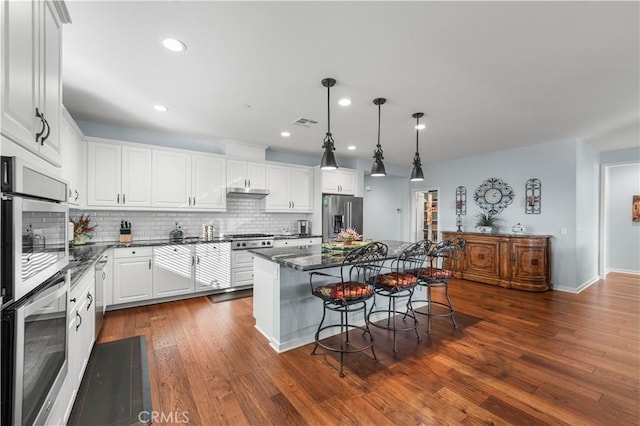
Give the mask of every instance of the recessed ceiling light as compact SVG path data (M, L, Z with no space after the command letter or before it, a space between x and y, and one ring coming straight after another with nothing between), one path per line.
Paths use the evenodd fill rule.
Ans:
M356 146L352 145L350 145L346 148L349 150L356 150Z
M338 101L339 105L343 106L347 106L351 104L351 100L346 98L344 98Z
M167 38L162 41L162 43L166 49L176 52L180 52L186 50L186 45L182 42L179 40L172 38Z
M162 105L154 105L153 108L157 111L161 112L165 112L168 111L168 108Z
M419 130L425 129L426 125L424 124L420 124L418 125L413 127Z
M281 136L284 137L289 137L290 135L290 133L285 131L281 133Z

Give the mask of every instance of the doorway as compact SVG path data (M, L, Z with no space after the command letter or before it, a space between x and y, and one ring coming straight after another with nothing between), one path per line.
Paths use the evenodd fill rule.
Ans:
M413 241L418 241L427 239L433 242L437 242L441 240L441 220L439 208L439 188L427 188L423 189L414 190L414 195L412 198L413 210L415 219L412 234Z

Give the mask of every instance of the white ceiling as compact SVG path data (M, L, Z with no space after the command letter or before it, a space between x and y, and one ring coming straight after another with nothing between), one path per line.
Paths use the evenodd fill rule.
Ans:
M415 146L414 112L424 111L427 128L420 132L420 149L424 163L568 138L581 138L601 151L638 146L640 74L639 2L183 2L95 2L66 0L73 23L63 28L63 100L74 119L198 138L239 141L267 145L275 149L320 155L326 124L326 89L320 84L324 77L334 77L338 83L332 90L331 124L338 155L371 158L377 135L377 108L371 101L378 96L388 98L382 108L381 141L388 163L410 164ZM188 46L184 53L169 52L160 43L168 35L180 39ZM321 122L311 129L291 125L300 116ZM354 101L350 107L339 107L336 101L344 96ZM152 109L153 104L167 105L171 111L161 114ZM292 133L288 140L279 136L284 129ZM345 149L350 144L358 146L356 152Z

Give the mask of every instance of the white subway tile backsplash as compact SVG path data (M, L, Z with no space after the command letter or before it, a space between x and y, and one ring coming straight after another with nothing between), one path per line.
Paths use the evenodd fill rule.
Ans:
M91 209L85 210L71 209L69 217L78 218L82 213L91 215L92 222L98 225L94 234L93 241L115 241L119 239L120 222L125 220L132 223L133 240L163 239L168 237L176 222L182 227L185 236L201 236L201 224L214 225L217 234L226 233L251 233L255 232L278 233L287 228L295 232L298 219L310 219L311 214L271 213L266 213L260 209L260 200L228 198L226 212L164 212L142 211L104 211Z

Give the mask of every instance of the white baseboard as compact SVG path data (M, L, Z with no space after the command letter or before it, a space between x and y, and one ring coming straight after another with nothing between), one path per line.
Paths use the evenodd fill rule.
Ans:
M553 289L554 290L577 294L581 292L592 285L598 282L601 279L597 276L595 276L583 283L576 288L563 286L554 286Z
M619 269L607 269L606 274L607 272L607 274L611 272L629 274L636 275L640 275L640 271L631 270Z

